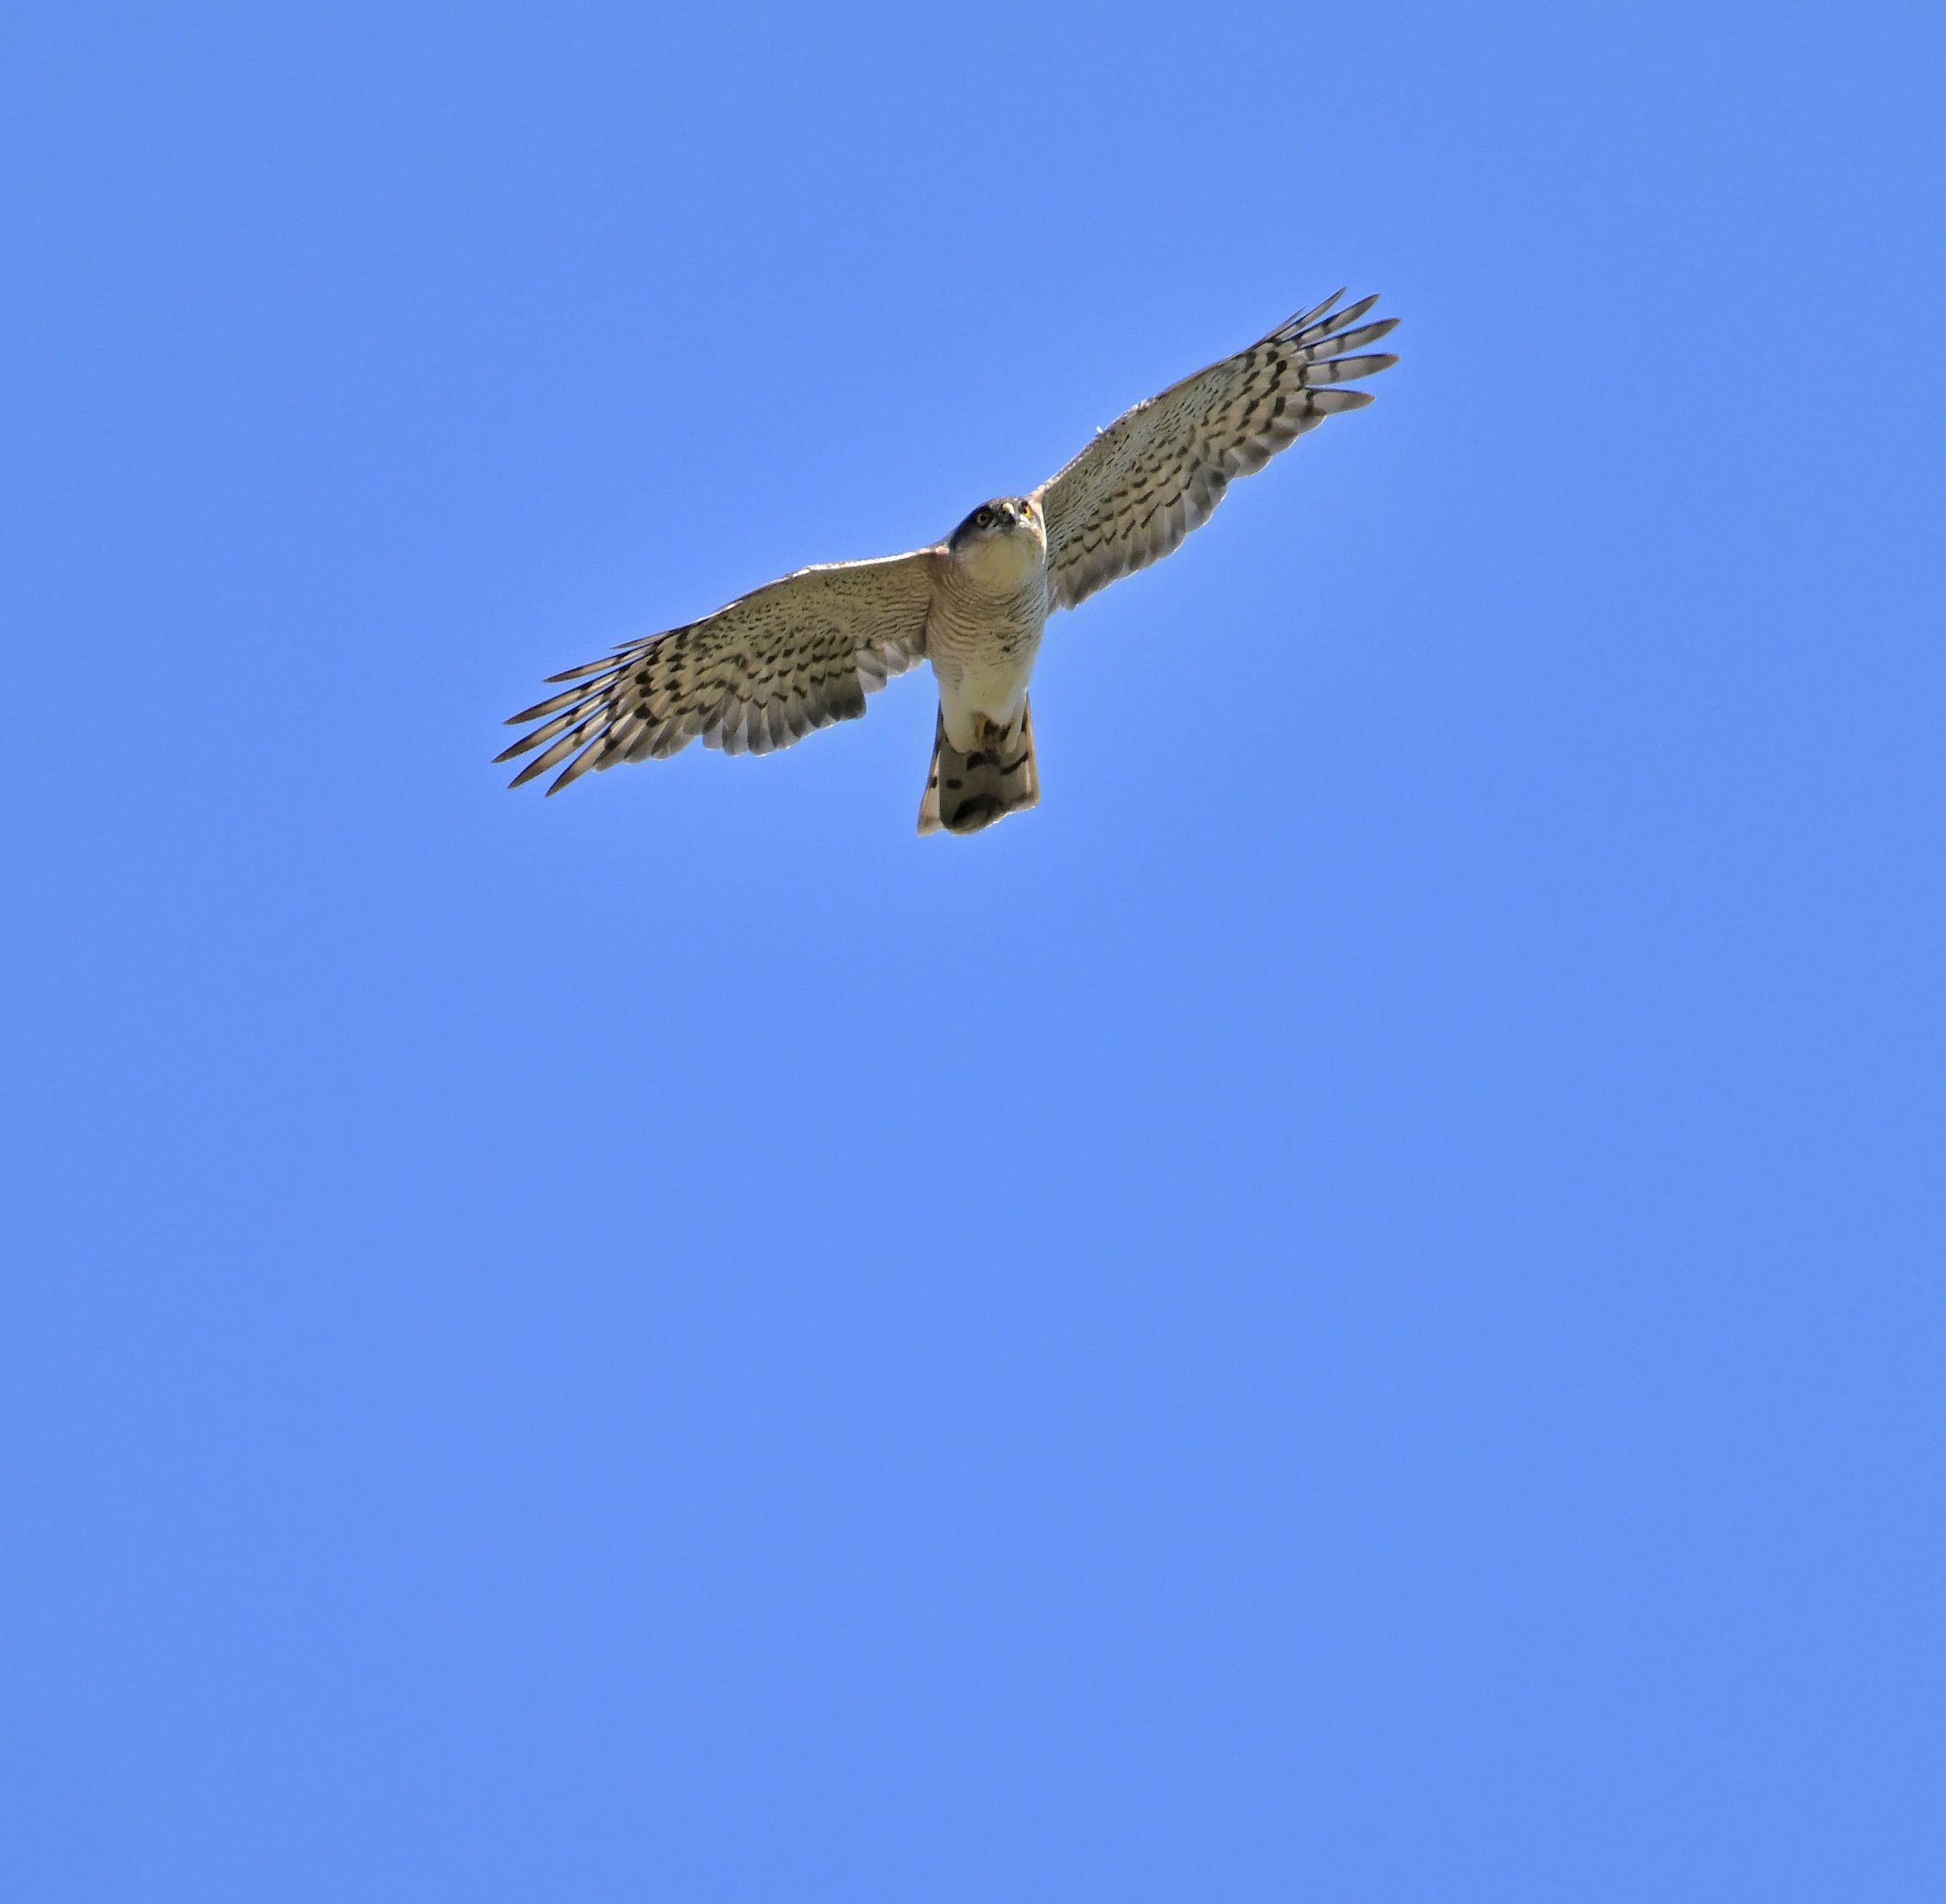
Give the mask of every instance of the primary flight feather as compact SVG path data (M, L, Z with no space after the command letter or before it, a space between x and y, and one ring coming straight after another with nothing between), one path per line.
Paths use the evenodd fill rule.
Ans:
M1047 615L1169 553L1213 511L1232 479L1251 473L1325 416L1369 404L1370 393L1341 386L1396 363L1393 353L1358 354L1393 330L1397 318L1361 324L1376 296L1339 308L1341 292L1243 350L1188 377L1125 413L1035 491L983 503L942 543L898 556L807 567L752 591L697 621L624 645L607 658L550 677L570 686L510 720L532 729L497 757L503 762L541 747L510 783L516 787L559 765L550 795L590 770L676 753L695 738L730 752L765 752L866 709L866 695L922 659L931 661L940 695L933 758L920 808L919 831L973 832L1039 800L1028 687Z

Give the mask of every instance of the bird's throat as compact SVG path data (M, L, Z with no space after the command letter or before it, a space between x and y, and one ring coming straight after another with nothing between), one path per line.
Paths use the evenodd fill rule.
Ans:
M1013 596L1029 586L1045 566L1045 547L1039 536L1022 530L976 538L962 544L954 553L954 562L963 578L982 595Z

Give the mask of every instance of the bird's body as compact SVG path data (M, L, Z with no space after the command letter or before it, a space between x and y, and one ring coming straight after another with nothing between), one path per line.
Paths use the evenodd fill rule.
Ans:
M996 498L967 518L934 556L935 592L926 626L927 652L938 685L940 705L934 755L920 808L919 831L973 831L1005 814L1037 803L1039 789L1028 709L1028 689L1051 603L1045 535L1038 511L1030 498Z
M985 504L956 530L935 563L935 597L927 623L927 652L937 679L944 729L955 745L965 751L976 745L981 722L1010 726L1020 714L1051 605L1044 530L1029 498L1004 498Z
M510 723L540 723L500 759L549 744L514 780L516 786L571 756L550 794L591 769L674 753L695 737L730 752L770 751L817 727L864 714L866 695L922 658L930 660L940 692L935 753L920 810L919 830L971 832L1039 800L1029 689L1048 614L1168 553L1213 510L1232 477L1251 472L1326 414L1368 404L1369 393L1334 386L1390 366L1393 355L1344 355L1387 333L1396 319L1352 329L1375 298L1333 312L1337 297L1127 412L1037 491L982 504L942 543L901 556L811 567L757 590L700 621L625 646L609 659L553 677L575 684Z

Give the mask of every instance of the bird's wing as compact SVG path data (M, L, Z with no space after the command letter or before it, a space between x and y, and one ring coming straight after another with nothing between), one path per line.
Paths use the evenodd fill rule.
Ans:
M865 695L923 658L935 551L922 550L893 557L808 567L757 589L698 621L622 646L609 658L549 678L574 685L511 718L508 725L540 724L497 758L503 762L550 742L510 783L516 787L574 755L547 791L553 794L591 769L675 754L696 737L726 751L762 753L788 745L810 731L865 714Z
M1378 300L1375 295L1334 312L1342 291L1313 311L1294 318L1246 349L1201 370L1123 414L1035 494L1047 527L1049 572L1054 606L1072 607L1100 588L1166 555L1211 514L1232 478L1251 473L1326 415L1369 404L1371 393L1336 386L1387 368L1398 360L1393 354L1350 355L1389 333L1398 319L1356 324Z

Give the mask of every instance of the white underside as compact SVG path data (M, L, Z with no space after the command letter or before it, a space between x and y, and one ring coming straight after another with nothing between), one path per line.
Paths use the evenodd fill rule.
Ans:
M968 753L977 748L985 722L1011 730L1024 706L1039 644L1038 635L1022 652L1010 656L969 657L957 668L934 657L934 670L939 688L941 710L947 735L956 750Z
M1010 731L1024 707L1047 609L1044 577L1044 545L1039 536L1016 533L970 547L956 558L957 576L948 583L929 624L928 647L940 692L940 703L947 735L954 748L965 753L976 750L986 722Z

